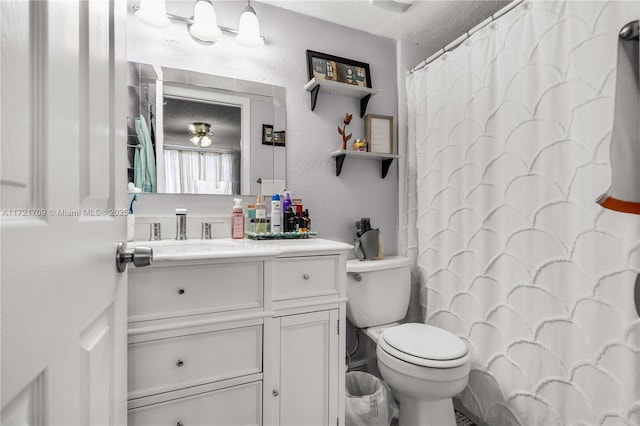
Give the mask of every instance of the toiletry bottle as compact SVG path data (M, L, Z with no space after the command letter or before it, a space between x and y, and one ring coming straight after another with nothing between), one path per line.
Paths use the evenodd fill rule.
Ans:
M255 232L255 205L253 204L248 204L247 209L247 222L249 232Z
M378 251L375 257L374 256L374 260L382 260L384 257L383 241L381 232L378 228Z
M271 203L271 234L281 234L281 227L282 209L279 195L277 193L273 195Z
M296 216L291 206L289 206L285 212L284 215L285 220L284 224L285 228L285 232L295 232L296 228Z
M231 235L233 239L244 239L244 217L243 210L241 204L242 200L237 197L234 201L234 205L232 213L231 222Z
M256 217L255 220L255 233L267 233L266 224L266 209L265 204L264 195L258 195L257 198L255 210Z
M311 230L311 218L310 220L308 209L305 209L303 213L304 227L306 231L304 232L310 232Z
M292 201L291 198L291 194L289 191L285 191L284 194L284 199L282 202L282 209L283 213L287 211L287 208L291 205Z

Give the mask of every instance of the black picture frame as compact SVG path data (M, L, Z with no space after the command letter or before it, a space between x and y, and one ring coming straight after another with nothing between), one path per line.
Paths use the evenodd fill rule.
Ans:
M274 131L273 134L273 145L276 146L282 146L282 147L286 146L286 131Z
M369 64L349 59L314 51L306 50L309 79L316 78L316 79L336 81L341 83L355 85L363 87L371 88L371 76Z
M267 124L263 124L262 127L262 144L265 145L274 145L273 125Z

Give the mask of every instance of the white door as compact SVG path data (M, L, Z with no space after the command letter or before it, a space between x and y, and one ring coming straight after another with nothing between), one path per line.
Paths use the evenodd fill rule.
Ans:
M117 273L114 260L117 242L125 239L126 205L125 187L126 95L126 6L125 2L100 0L38 1L2 0L0 4L1 24L1 167L0 171L1 209L1 425L99 425L126 424L126 274Z
M338 385L338 364L341 360L338 348L338 310L332 310L280 317L279 349L280 353L279 372L279 420L277 424L284 426L325 426L338 424L338 398L343 396L343 392L336 392Z

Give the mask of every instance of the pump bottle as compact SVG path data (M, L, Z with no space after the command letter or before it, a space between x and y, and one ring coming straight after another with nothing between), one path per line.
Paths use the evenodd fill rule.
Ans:
M244 222L244 217L243 210L241 204L242 200L238 198L234 199L234 206L232 211L231 224L231 234L233 239L244 239L244 231L245 227Z

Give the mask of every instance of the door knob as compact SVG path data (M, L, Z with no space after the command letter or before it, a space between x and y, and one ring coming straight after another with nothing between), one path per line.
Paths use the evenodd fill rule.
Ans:
M153 261L153 248L141 246L130 250L126 248L126 243L120 242L118 246L116 254L116 265L119 272L123 273L126 269L128 263L132 263L137 267L142 267L150 265Z

